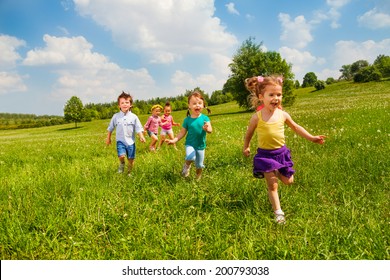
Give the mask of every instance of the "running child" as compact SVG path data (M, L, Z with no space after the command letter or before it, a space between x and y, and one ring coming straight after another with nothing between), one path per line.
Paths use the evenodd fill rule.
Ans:
M143 135L143 128L141 123L138 117L133 113L131 111L133 100L130 94L122 92L117 99L120 112L114 114L111 120L107 129L108 132L106 140L106 144L109 145L111 144L111 136L114 129L116 128L116 140L117 152L120 163L118 170L118 173L123 173L125 166L125 159L127 156L128 162L128 174L129 176L134 166L134 162L136 153L135 136L137 133L141 142L144 143L145 139Z
M211 112L205 105L204 99L200 92L194 91L188 96L188 104L189 108L187 112L187 116L183 122L182 129L174 139L165 140L169 144L174 144L186 136L185 147L185 154L186 152L185 161L182 171L181 176L188 177L190 173L190 168L193 161L195 163L196 171L196 179L198 180L201 178L204 165L206 142L206 133L212 133L212 128L209 117L200 112L205 108L206 108L210 114Z
M149 147L150 151L154 152L156 150L156 146L158 139L158 130L161 125L162 125L162 121L160 115L162 108L162 106L158 104L152 106L151 111L152 114L148 119L144 126L144 128L147 132L150 138L151 138L151 142Z
M264 77L260 76L246 79L245 84L246 88L251 92L250 99L253 106L255 109L261 102L264 106L251 117L245 137L243 151L244 156L250 156L250 142L255 131L257 132L258 141L258 149L253 161L253 173L256 178L265 178L268 189L268 196L274 212L276 223L285 224L285 215L281 207L278 192L278 179L287 185L293 184L295 170L292 168L293 164L289 150L285 145L284 123L286 124L296 133L300 136L314 143L324 144L325 135L313 136L302 127L293 121L290 115L281 109L283 77L279 76L270 76Z
M169 139L174 139L174 135L172 127L175 126L180 126L180 123L178 123L174 122L172 115L171 116L172 108L170 102L166 102L165 106L164 107L164 114L161 118L163 123L161 127L160 137L161 136L159 143L159 148L164 143L166 139L166 135L168 135ZM176 148L176 144L174 144L175 150Z

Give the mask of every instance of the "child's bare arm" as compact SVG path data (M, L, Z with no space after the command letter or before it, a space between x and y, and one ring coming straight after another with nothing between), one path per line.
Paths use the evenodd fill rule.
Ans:
M291 117L287 112L282 112L285 114L286 120L287 125L296 133L300 136L312 142L319 144L324 144L326 136L322 135L320 135L314 136L301 126L294 122Z
M106 145L110 145L111 143L111 138L112 132L109 131L107 134L106 143Z
M174 144L179 141L186 135L187 131L185 128L182 128L175 138L171 140L170 139L166 139L165 142L169 144Z
M254 114L250 120L249 125L246 132L244 140L243 154L248 157L249 155L250 157L250 142L252 138L258 122L258 118L257 114Z

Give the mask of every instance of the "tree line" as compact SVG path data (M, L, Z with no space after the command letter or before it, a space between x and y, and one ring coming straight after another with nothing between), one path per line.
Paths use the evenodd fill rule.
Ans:
M58 125L66 123L65 119L61 116L48 115L44 115L38 116L34 114L26 114L4 113L0 113L0 130L9 129L13 129L30 128L47 126Z
M341 74L337 81L333 78L328 78L326 81L318 80L316 75L314 72L310 72L305 75L303 79L302 87L307 87L314 86L318 90L324 89L327 84L331 84L338 81L352 81L357 83L368 82L377 82L390 77L390 57L382 54L378 55L374 62L371 64L366 60L358 60L351 64L347 65L342 65L340 70ZM295 85L296 88L300 87L299 82L296 80Z

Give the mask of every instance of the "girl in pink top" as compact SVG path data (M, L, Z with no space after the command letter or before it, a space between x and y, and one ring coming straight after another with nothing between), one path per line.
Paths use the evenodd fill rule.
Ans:
M172 128L172 126L180 126L180 123L175 123L171 114L172 110L172 108L169 102L166 102L165 106L164 107L164 114L161 119L162 119L162 127L160 135L162 135L161 136L159 144L159 148L165 142L166 136L167 134L171 140L174 139L174 134ZM176 149L176 145L174 144L175 149Z
M160 115L162 108L162 106L157 104L158 105L153 105L151 109L152 114L148 119L144 127L145 130L151 138L152 139L149 147L151 151L155 151L156 147L156 144L158 140L158 129L163 123L161 119Z

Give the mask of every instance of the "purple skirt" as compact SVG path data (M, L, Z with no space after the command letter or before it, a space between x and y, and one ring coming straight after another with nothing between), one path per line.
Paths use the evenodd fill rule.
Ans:
M282 146L284 147L274 150L266 150L258 148L257 153L254 158L253 163L253 175L257 178L264 178L264 173L269 172L273 172L271 171L278 170L284 177L290 178L296 171L292 168L293 164L291 157L290 150L286 146Z

